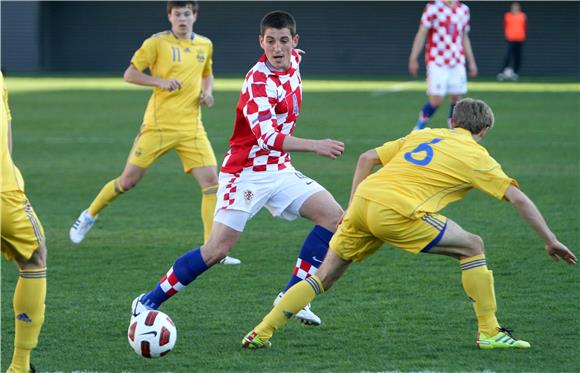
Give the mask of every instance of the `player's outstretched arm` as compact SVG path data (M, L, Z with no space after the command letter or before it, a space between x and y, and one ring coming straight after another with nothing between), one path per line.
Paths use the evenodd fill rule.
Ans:
M181 83L176 79L164 79L148 75L138 70L135 66L131 64L126 70L123 77L125 81L133 84L147 86L151 86L160 88L166 90L173 91L181 88Z
M538 235L545 243L545 248L548 254L556 261L560 258L571 264L576 264L577 260L575 255L563 244L559 242L556 236L550 229L540 212L532 201L517 187L510 185L505 194L505 198L510 201L520 214L532 228L536 231Z
M315 140L311 139L305 139L292 136L285 136L282 148L285 152L297 151L302 152L312 152L333 159L335 159L344 153L344 143L336 140L330 139Z
M416 35L413 42L412 49L409 59L408 66L409 72L411 76L416 77L418 74L419 66L418 59L419 55L425 44L426 37L428 33L428 29L424 26L420 26Z
M475 59L473 51L468 33L463 34L462 43L462 47L463 45L465 55L468 63L468 67L469 75L472 77L476 77L478 74L478 68Z
M374 166L381 163L377 150L373 148L360 155L355 170L353 177L350 197L349 202L349 206L358 186L368 175L370 175Z

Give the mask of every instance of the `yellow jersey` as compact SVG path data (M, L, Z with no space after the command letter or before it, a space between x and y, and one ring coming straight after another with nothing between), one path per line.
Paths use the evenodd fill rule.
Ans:
M470 189L476 188L498 199L503 199L509 185L518 186L517 181L507 176L497 161L492 158L484 147L478 144L472 137L470 132L464 129L427 129L413 132L407 136L384 144L376 149L383 167L369 176L358 186L355 195L371 200L390 208L405 216L413 219L421 216L425 213L435 213L443 209L447 204L462 199Z
M0 85L2 88L2 94L0 126L0 149L1 157L0 184L1 192L13 191L17 190L24 191L24 182L20 172L13 162L10 151L9 140L9 126L12 118L8 102L8 92L5 86L3 74L0 71Z
M176 79L181 82L181 89L173 91L164 90L154 87L152 96L149 101L144 117L143 126L147 128L174 129L187 129L201 124L200 96L202 85L202 78L212 75L212 65L213 45L209 39L200 35L193 33L191 39L179 39L170 31L166 31L154 35L144 41L142 45L135 53L131 61L132 65L141 72L148 67L151 75L163 79Z

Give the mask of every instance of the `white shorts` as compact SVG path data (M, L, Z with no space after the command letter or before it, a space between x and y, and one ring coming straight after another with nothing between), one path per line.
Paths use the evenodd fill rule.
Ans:
M434 63L430 63L427 67L427 94L430 96L444 96L448 94L455 95L464 95L467 91L467 79L466 70L464 65L457 65L453 67L439 66Z
M247 221L259 212L262 207L266 207L272 215L290 221L294 220L300 215L299 211L305 201L315 193L325 190L321 185L294 169L274 172L256 172L249 170L244 170L238 175L219 173L219 188L217 194L217 203L214 221L219 222L237 231L242 232Z

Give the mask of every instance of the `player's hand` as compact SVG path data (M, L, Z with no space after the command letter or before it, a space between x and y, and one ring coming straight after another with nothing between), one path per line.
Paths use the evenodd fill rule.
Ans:
M408 66L409 74L414 77L417 77L419 68L419 65L416 59L410 59L409 62Z
M469 68L469 76L472 77L476 77L478 74L478 68L476 63L469 63L468 70Z
M562 243L556 240L555 242L546 244L545 248L547 252L552 258L556 263L560 258L570 264L576 264L577 260L575 255Z
M176 79L172 78L173 79L160 79L157 86L162 89L165 90L172 91L177 90L181 88L181 82Z
M330 139L325 139L323 140L316 140L316 145L315 152L320 155L334 159L338 158L344 151L344 143L336 140Z
M204 105L209 108L213 107L214 102L213 94L209 93L202 92L200 96L200 103Z

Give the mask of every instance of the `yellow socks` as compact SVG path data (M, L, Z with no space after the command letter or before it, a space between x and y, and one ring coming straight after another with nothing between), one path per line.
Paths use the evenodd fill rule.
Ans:
M204 242L208 242L207 241L211 232L217 199L216 193L218 189L218 185L214 185L209 187L202 189L201 211L201 215L204 231Z
M290 288L284 295L278 304L271 310L269 314L264 317L262 321L254 330L262 341L266 341L272 336L274 331L285 325L289 319L313 300L315 296L325 291L319 277L315 275L299 282Z
M15 336L13 360L9 369L10 372L28 372L30 363L30 356L31 352L37 345L39 334L44 321L46 289L46 268L34 270L21 270L14 294L13 305L15 316Z
M462 272L462 282L466 293L470 298L473 303L473 307L477 318L479 331L483 333L487 336L493 336L498 333L499 324L496 318L496 304L494 286L493 273L487 269L485 254L480 255L460 260Z
M106 206L117 198L121 194L125 192L120 184L120 177L107 183L101 190L89 207L88 211L92 218L95 218Z

